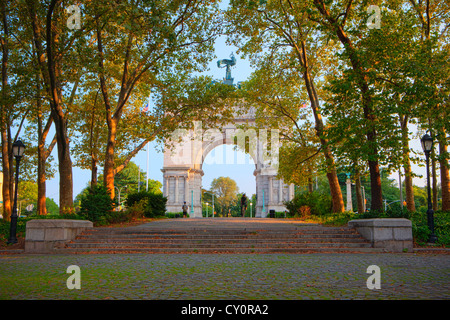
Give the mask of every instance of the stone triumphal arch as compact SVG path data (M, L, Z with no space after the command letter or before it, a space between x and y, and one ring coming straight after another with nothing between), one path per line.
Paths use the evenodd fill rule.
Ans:
M251 156L255 164L254 174L256 181L256 217L266 217L271 210L280 211L286 210L283 202L291 200L294 196L294 185L284 183L282 179L277 179L279 140L278 130L268 129L250 129L255 121L255 110L251 109L244 112L234 105L235 115L234 120L219 129L209 128L204 128L201 122L196 122L192 130L179 129L174 132L171 139L166 142L164 152L163 177L163 193L167 200L166 208L168 212L180 212L184 201L189 207L190 217L198 218L202 217L201 196L202 179L203 173L202 166L206 157L215 147L225 144L236 145L238 149L245 151ZM231 78L230 66L236 64L233 55L231 60L218 60L218 66L225 64L227 68L226 77L223 82L233 86L233 78ZM225 160L227 164L233 164L234 158L230 161ZM223 159L217 159L219 165ZM243 129L244 123L247 129Z

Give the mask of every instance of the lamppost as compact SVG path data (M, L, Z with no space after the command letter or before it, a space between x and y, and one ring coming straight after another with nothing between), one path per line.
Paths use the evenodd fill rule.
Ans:
M20 139L13 143L12 149L16 162L15 190L13 208L11 216L10 231L10 235L9 239L7 243L9 244L13 244L18 242L16 237L17 221L17 202L18 186L19 164L24 152L25 146Z
M204 203L206 204L206 216L208 219L208 204L209 206L208 202Z
M428 203L427 218L428 226L431 232L428 242L433 243L437 242L437 238L434 232L434 212L432 208L431 193L430 182L429 163L429 159L430 153L433 147L433 139L427 132L421 139L422 147L426 157L427 184L428 199Z
M250 200L250 218L252 218L252 203Z

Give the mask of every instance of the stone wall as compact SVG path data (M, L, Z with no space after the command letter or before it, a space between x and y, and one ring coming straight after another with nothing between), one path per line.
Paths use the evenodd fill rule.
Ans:
M356 229L362 236L370 241L374 248L385 248L386 251L395 252L412 251L413 247L412 224L410 220L402 218L380 218L376 219L358 219L349 221L348 226Z
M55 219L37 219L28 221L26 225L25 252L28 253L51 253L55 247L62 246L67 242L73 240L78 234L87 229L93 227L93 223L91 221L81 220Z

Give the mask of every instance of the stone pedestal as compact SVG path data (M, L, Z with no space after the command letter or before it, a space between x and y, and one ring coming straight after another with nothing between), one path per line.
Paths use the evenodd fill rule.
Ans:
M402 218L381 218L379 219L362 219L352 220L348 222L348 226L356 229L362 236L370 241L374 248L384 248L388 251L395 252L401 252L405 250L411 252L413 249L412 222L410 220Z
M27 222L26 227L25 250L26 253L51 253L55 247L62 246L67 242L73 240L78 234L87 229L93 227L93 223L91 221L83 220L53 219L35 219Z

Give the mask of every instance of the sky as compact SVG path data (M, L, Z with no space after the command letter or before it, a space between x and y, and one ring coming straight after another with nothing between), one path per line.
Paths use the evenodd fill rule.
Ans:
M230 152L234 154L234 157L241 156L243 152L232 150L232 146L217 146L207 157L203 166L204 175L203 178L203 189L209 189L212 180L221 176L229 177L236 181L240 192L244 192L248 195L253 195L256 191L255 177L253 174L255 167L253 160L247 157L244 164L235 162L235 164L210 164L215 152L218 152L217 148L224 148L223 152ZM248 79L252 71L249 61L243 60L237 52L237 48L227 45L224 37L217 39L215 46L216 59L210 62L209 66L209 70L204 73L220 80L225 77L225 69L219 69L217 66L217 60L222 59L229 59L231 53L234 54L237 60L236 66L232 67L232 76L234 79L234 83ZM156 141L149 144L148 163L147 162L147 150L145 147L131 160L140 167L142 171L147 172L147 165L149 169L148 174L149 178L163 182L163 175L161 171L163 167L163 153L159 151L161 148L156 145ZM87 186L90 180L90 171L73 167L73 193L75 197ZM55 202L59 204L59 176L57 172L55 178L47 181L47 197L52 198ZM421 149L419 138L410 140L410 146L414 149L420 151ZM412 166L413 172L421 175L425 175L425 169L414 164ZM414 184L421 186L425 185L425 179L421 178L414 178ZM398 182L398 172L390 176ZM54 148L54 156L57 160L56 148ZM411 132L416 132L415 128L411 128Z

